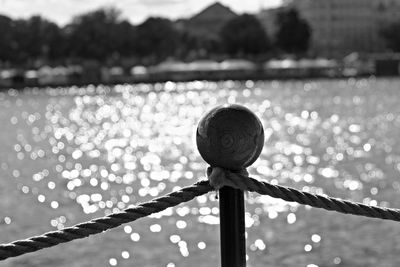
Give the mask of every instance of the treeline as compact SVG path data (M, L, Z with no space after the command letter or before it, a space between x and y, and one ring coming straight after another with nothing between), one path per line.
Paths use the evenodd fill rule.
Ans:
M244 57L255 58L266 58L281 53L301 54L307 51L311 35L311 30L307 23L299 17L295 10L286 10L279 14L276 21L277 29L275 36L268 36L265 30L256 17L246 14L235 17L226 23L219 32L217 38L197 35L178 23L164 18L149 18L141 24L136 26L121 18L121 12L114 8L106 8L77 16L66 26L60 27L56 24L39 16L34 16L28 19L20 19L14 20L8 17L0 15L0 64L7 66L14 66L33 67L45 64L70 64L79 63L86 60L110 65L117 64L127 65L138 64L154 64L169 58L184 60L192 60L202 58Z

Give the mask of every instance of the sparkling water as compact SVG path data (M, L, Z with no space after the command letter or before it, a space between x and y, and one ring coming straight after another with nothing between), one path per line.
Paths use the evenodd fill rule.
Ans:
M0 242L4 243L63 228L149 200L205 178L206 166L195 147L195 132L200 116L218 104L237 103L247 106L259 116L264 126L266 139L262 155L248 170L253 177L273 183L294 187L309 192L344 198L372 205L400 208L400 79L346 79L344 80L241 82L237 81L172 83L56 88L33 88L20 91L11 90L0 92L0 141ZM248 266L400 266L400 243L398 239L400 228L398 223L329 212L250 193L246 195L246 221ZM189 202L96 236L47 249L2 262L5 266L219 266L219 213L217 195L214 191Z

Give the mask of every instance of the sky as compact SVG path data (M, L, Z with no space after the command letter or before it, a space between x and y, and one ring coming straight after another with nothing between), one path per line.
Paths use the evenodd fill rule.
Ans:
M40 15L62 26L68 23L74 16L103 7L114 6L122 11L122 16L134 24L140 23L150 16L157 16L166 17L172 19L190 17L216 1L217 0L113 0L19 0L0 0L0 14L15 18L26 18L35 15ZM281 0L220 0L219 2L229 7L234 11L238 13L254 13L263 8L268 8L278 6Z

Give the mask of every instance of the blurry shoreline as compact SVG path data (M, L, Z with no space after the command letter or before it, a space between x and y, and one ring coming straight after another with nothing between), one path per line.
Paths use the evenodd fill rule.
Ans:
M146 83L153 83L170 81L179 82L198 80L208 80L212 81L225 80L275 80L298 79L337 78L375 76L394 77L399 77L400 69L400 56L396 54L384 54L362 59L356 55L350 55L341 61L323 58L292 60L294 59L270 60L260 64L244 59L230 59L219 62L212 60L199 60L191 62L171 61L165 61L155 66L137 66L126 68L118 66L104 67L97 63L65 66L43 66L38 69L6 69L0 70L0 88L4 89L9 88L39 87L48 86L63 86L97 84Z

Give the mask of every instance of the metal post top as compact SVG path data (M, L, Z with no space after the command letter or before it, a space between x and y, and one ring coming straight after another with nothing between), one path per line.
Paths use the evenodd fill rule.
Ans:
M206 113L199 123L196 134L196 141L199 152L205 161L213 167L219 167L234 171L243 169L251 165L258 157L262 150L264 142L264 130L261 122L254 113L244 106L235 104L229 105L218 106Z

